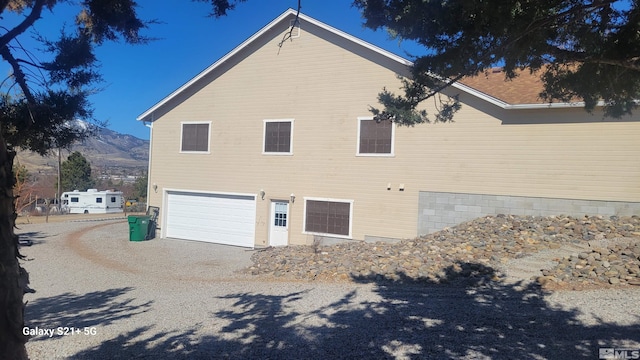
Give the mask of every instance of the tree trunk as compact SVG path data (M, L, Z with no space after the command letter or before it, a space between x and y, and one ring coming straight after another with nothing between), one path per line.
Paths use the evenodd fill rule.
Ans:
M15 180L12 169L15 152L7 148L4 138L0 134L0 357L7 359L14 359L19 360L28 359L25 344L28 338L23 334L24 320L24 307L23 298L25 281L27 274L20 266L18 260L20 256L18 249L18 237L14 233L14 229L16 216L13 193L13 187Z

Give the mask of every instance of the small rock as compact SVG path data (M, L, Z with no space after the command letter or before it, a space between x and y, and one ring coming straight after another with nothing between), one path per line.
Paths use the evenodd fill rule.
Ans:
M622 224L622 229L628 231L633 231L635 229L634 225L630 224Z
M556 280L557 279L553 276L541 276L536 279L537 283L542 286L549 285L550 282L555 282Z

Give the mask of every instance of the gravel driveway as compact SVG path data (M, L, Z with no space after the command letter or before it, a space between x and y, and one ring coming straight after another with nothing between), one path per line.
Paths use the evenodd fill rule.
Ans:
M26 345L31 359L128 359L132 358L223 359L461 359L556 359L577 358L598 359L599 348L640 349L640 289L632 288L544 293L538 287L501 284L459 286L417 285L397 285L386 283L338 283L269 281L236 272L250 264L252 250L195 242L159 239L143 242L129 242L127 220L23 224L17 232L35 243L21 250L28 258L22 265L29 271L34 293L26 294L26 326L33 331L53 331L52 335L35 335Z

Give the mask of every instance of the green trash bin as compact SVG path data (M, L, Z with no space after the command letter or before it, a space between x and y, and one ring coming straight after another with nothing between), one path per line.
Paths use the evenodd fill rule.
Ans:
M150 216L144 216L128 215L129 231L129 241L144 241L148 232L148 229L150 221Z

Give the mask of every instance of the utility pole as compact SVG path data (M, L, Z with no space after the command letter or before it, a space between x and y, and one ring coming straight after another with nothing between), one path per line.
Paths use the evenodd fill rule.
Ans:
M58 214L62 213L61 212L61 198L60 200L61 194L61 149L62 148L58 147L58 166L57 173L58 171L57 177L58 175L57 188L57 204Z

